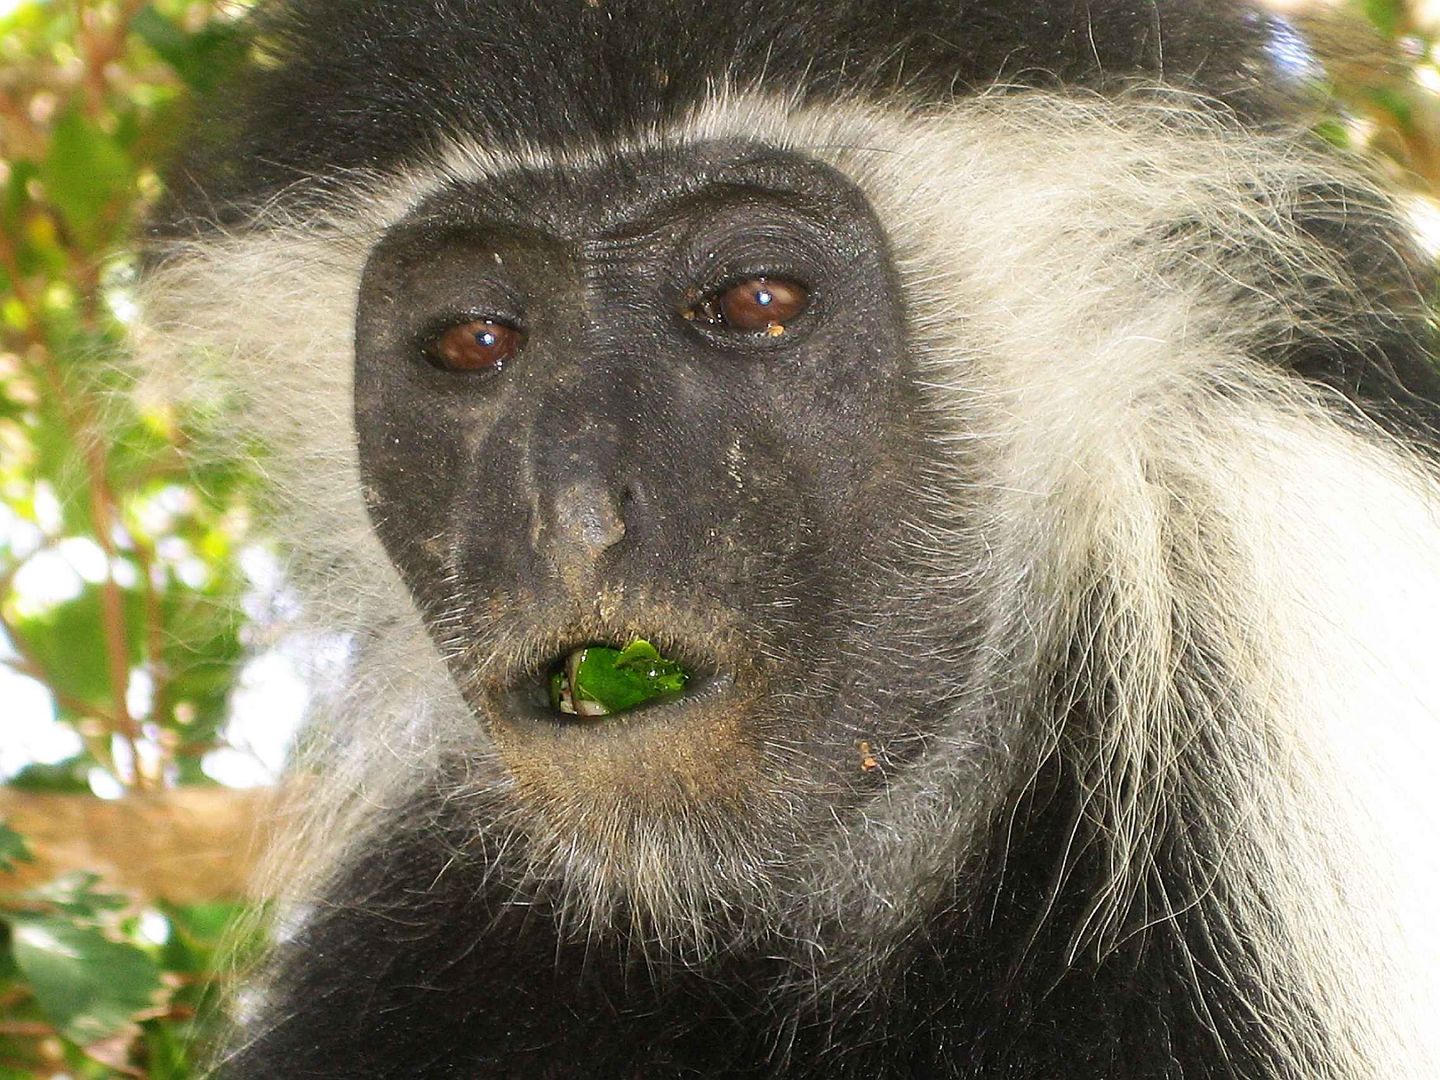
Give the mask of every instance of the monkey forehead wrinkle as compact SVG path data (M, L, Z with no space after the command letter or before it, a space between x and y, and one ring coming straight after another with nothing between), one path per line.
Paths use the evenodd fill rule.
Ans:
M570 168L501 168L474 179L462 179L466 168L457 160L459 176L428 192L411 216L417 220L431 219L451 224L474 221L479 227L510 224L539 229L556 238L579 243L596 256L642 249L675 228L676 207L722 193L743 206L747 192L772 204L788 200L797 215L824 221L831 205L856 213L867 206L863 195L846 176L806 154L792 154L751 140L721 139L682 144L657 152L638 144L632 152L616 152L597 159L578 158Z

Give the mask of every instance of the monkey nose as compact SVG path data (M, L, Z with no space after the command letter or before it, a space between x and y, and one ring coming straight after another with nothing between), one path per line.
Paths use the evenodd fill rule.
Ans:
M550 545L554 557L563 564L589 566L624 537L626 529L617 498L601 484L588 480L575 483L561 490L557 495L551 516Z

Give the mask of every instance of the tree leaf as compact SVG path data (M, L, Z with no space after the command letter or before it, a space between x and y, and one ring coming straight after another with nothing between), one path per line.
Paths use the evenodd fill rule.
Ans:
M61 913L82 921L92 921L102 916L122 911L130 902L122 895L100 891L94 888L100 877L92 872L78 871L65 874L47 883L27 890L22 894L27 903L42 909L50 916Z
M572 678L572 693L576 699L597 702L611 713L627 710L656 698L681 692L689 678L688 673L676 662L664 659L648 641L637 639L622 650L601 646L586 648Z
M131 25L135 33L178 74L187 85L204 94L221 82L245 53L245 40L239 22L208 24L197 32L188 33L150 4L138 11Z
M216 953L246 909L243 904L232 901L211 901L190 905L162 905L161 910L170 922L171 930L170 938L162 948L161 957L167 970L201 975L213 966ZM231 941L231 947L239 943Z
M1375 27L1388 37L1393 37L1399 25L1401 14L1400 9L1401 5L1395 0L1362 0L1362 7L1366 16Z
M117 140L84 118L80 111L71 111L60 118L54 126L49 153L41 165L40 176L48 196L86 247L97 249L115 222L105 220L107 210L121 201L129 203L134 180L132 164Z
M35 615L16 620L15 629L24 642L27 652L36 659L55 688L71 696L99 704L111 701L111 690L101 586L87 584L77 597L47 608ZM140 660L143 619L143 602L137 593L122 591L127 668Z
M178 727L188 745L213 743L228 716L227 701L244 651L237 624L238 588L222 578L216 585L215 597L169 584L160 603L167 632L162 654L163 662L170 675L168 691L170 702L188 702L194 715L188 724Z
M191 1070L189 1049L179 1033L170 1026L157 1023L144 1024L144 1038L146 1069L146 1080L185 1080L197 1074Z
M109 939L99 928L61 917L20 915L13 919L11 947L18 967L25 976L44 1014L64 1036L83 1046L120 1033L138 1022L138 1018L161 1003L165 992L156 963L139 947Z
M25 766L7 781L7 787L30 792L65 793L90 793L88 771L96 765L94 759L88 755L80 754L52 763L35 762Z
M0 872L8 872L14 870L16 862L31 862L34 858L22 836L6 825L4 821L0 821Z

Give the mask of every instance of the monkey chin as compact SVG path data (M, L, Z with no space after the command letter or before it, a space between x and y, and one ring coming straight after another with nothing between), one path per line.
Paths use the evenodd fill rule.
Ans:
M537 703L532 681L487 694L479 711L522 797L540 802L577 801L662 812L705 802L731 802L754 790L755 783L745 780L760 764L753 719L761 704L761 694L755 685L740 686L728 671L700 677L701 685L677 698L598 718L565 717Z
M529 892L548 896L562 915L562 930L579 938L620 938L643 947L653 961L665 956L694 962L743 930L735 921L738 913L754 911L785 845L776 826L788 819L782 766L777 760L766 680L757 667L731 652L697 651L651 630L667 656L683 657L695 678L684 696L599 718L564 716L542 703L539 687L548 664L516 663L506 678L474 686L464 695L491 741L508 780L500 814L524 839L508 856ZM628 640L634 628L587 628L585 632L540 635L548 644L540 656L562 655L577 643Z
M769 704L771 676L744 634L718 629L718 620L681 613L667 604L664 612L645 610L639 618L571 619L561 626L520 632L517 646L491 663L486 677L466 681L457 671L462 692L490 738L513 783L513 800L540 818L557 837L587 838L621 858L634 837L694 828L713 835L722 819L730 828L759 816L775 783L775 764L768 752L776 725ZM599 642L623 643L643 636L693 673L684 694L599 718L559 714L545 701L545 673L572 649Z

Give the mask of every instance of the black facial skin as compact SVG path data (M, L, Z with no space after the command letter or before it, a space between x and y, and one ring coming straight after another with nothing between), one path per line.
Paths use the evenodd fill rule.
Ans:
M607 837L660 828L735 868L709 888L734 890L758 865L785 862L786 846L884 779L878 763L903 756L939 709L932 671L947 644L911 622L905 603L907 518L916 521L912 466L925 436L884 237L860 194L830 169L776 152L716 145L552 176L525 175L444 192L389 232L364 271L357 317L356 420L365 492L374 523L464 696L546 829ZM587 642L620 644L644 636L697 673L692 692L678 701L596 721L564 719L538 703L535 687L549 663ZM694 317L701 299L757 275L797 282L808 290L808 307L778 332L748 333ZM524 345L496 371L451 371L437 364L433 344L446 328L484 318L522 329ZM626 839L601 842L596 858L637 859ZM927 655L932 672L909 669L895 654Z

